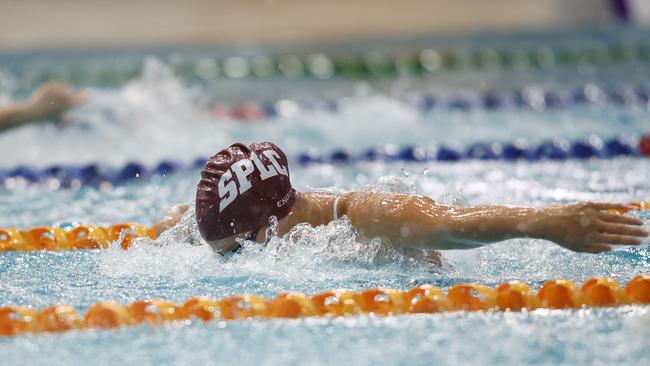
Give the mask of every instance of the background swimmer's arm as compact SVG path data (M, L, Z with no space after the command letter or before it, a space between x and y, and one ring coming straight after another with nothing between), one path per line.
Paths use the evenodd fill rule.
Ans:
M29 115L28 110L25 103L16 103L8 106L0 107L0 131L15 127L24 123L29 120Z
M51 82L43 85L33 93L29 100L4 107L0 107L0 131L32 122L51 119L58 120L65 111L81 103L85 100L85 94L71 90L66 84L57 83Z
M416 195L399 195L386 193L354 192L344 195L342 211L351 219L352 223L364 236L385 238L398 247L412 247L436 249L466 249L479 247L491 243L518 237L528 237L546 239L573 251L595 253L610 250L609 245L636 245L649 234L637 226L644 224L642 220L620 215L608 214L604 210L622 208L626 205L603 203L582 203L538 209L528 207L486 206L467 208L458 208L439 204L427 197Z

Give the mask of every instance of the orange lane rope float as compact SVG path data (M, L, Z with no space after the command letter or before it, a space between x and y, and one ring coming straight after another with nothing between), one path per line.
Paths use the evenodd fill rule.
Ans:
M83 316L72 307L65 305L52 305L40 311L25 307L0 307L0 335L10 336L25 333L50 332L97 328L106 329L142 324L155 325L199 319L206 322L213 320L237 320L255 318L290 318L352 316L360 314L369 314L380 316L415 313L432 313L456 311L519 311L523 309L534 310L539 308L562 309L573 309L589 307L607 307L631 304L650 304L650 275L637 275L624 289L613 279L604 277L588 279L581 288L572 281L559 279L547 281L535 295L527 284L514 281L503 283L494 289L478 284L458 284L451 287L446 294L440 289L427 284L405 291L394 289L371 289L356 293L345 290L327 291L311 296L296 292L281 293L272 299L251 295L236 295L217 300L204 297L194 297L179 305L160 299L136 301L126 306L110 302L100 302L91 306Z
M650 201L632 201L634 202L629 202L628 205L632 207L630 209L618 210L608 210L609 213L613 213L622 214L632 211L635 211L650 210Z
M158 236L154 228L136 224L123 223L110 226L83 225L74 227L39 227L23 230L12 228L0 229L0 251L31 251L46 250L50 251L61 250L96 249L105 249L118 240L121 249L128 249L133 239L137 237L146 237L154 239ZM632 208L623 210L609 210L610 213L624 214L633 210L650 210L650 201L635 201L627 204ZM458 296L464 290L458 289Z
M21 230L12 228L0 229L0 251L27 251L50 250L105 249L112 243L118 241L121 248L128 249L132 240L136 237L147 237L155 240L157 235L154 229L146 226L135 224L118 224L110 226L102 227L91 225L79 226L72 228L46 227L38 227L26 230Z

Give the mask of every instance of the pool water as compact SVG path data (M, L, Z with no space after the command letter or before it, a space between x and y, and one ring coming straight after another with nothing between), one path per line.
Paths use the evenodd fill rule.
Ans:
M248 292L269 297L288 290L312 293L334 288L365 289L373 287L407 288L428 283L445 288L460 282L474 282L494 286L506 280L523 280L537 288L548 278L567 278L578 282L604 274L625 283L637 274L650 273L649 244L598 255L574 254L542 240L516 239L469 251L444 251L444 268L437 268L374 245L361 245L345 217L322 228L300 227L285 238L274 238L267 247L249 246L225 262L206 247L189 245L194 226L180 227L155 242L139 241L128 252L115 248L102 251L0 253L0 305L23 305L38 308L61 302L85 311L94 302L109 300L125 304L137 299L162 298L178 302L203 294L215 298ZM650 307L627 306L612 309L546 310L518 313L452 313L382 317L363 316L331 319L261 320L144 326L114 330L25 335L0 339L1 364L118 364L318 364L561 365L638 365L648 358ZM572 139L597 135L604 138L622 135L635 137L648 132L648 106L585 105L544 111L514 109L458 111L436 109L424 114L366 83L356 83L342 112L302 112L249 124L216 119L206 112L207 93L227 94L228 85L191 83L175 78L163 58L142 58L142 73L132 81L118 86L87 85L91 100L71 114L69 127L29 126L0 134L0 166L8 168L23 164L40 167L53 164L99 162L116 166L132 160L152 164L168 157L189 162L233 142L274 141L291 156L312 147L328 152L339 147L356 149L388 143L427 145L452 144L463 146L478 141L511 141L518 137L537 142L556 137ZM449 163L364 162L344 165L291 166L292 181L298 190L379 190L426 194L442 202L459 205L500 203L541 206L580 200L629 201L650 198L650 160L626 157L606 160L579 160L534 162L468 161ZM174 203L193 200L199 170L176 175L137 180L121 186L62 190L43 185L22 185L0 190L0 227L27 227L68 222L108 224L122 222L153 223ZM5 102L21 95L16 83L4 83L0 94ZM647 79L648 73L627 68L617 80ZM536 78L554 79L563 71L547 70L543 76L520 75L522 85ZM406 89L422 87L414 80L396 81ZM20 79L9 66L4 71L5 79ZM637 212L649 229L650 212ZM587 77L582 74L564 81L578 83ZM466 81L479 90L481 77ZM313 86L300 85L307 95ZM277 96L273 89L266 90L267 96Z

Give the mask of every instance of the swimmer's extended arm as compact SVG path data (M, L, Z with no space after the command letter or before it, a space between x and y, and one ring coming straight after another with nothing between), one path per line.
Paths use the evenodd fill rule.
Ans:
M547 239L572 251L595 253L611 250L609 245L637 245L649 234L640 227L644 221L626 216L606 213L607 209L624 209L627 205L604 203L581 203L537 209L528 207L488 206L460 208L439 204L427 197L416 195L401 195L386 193L353 192L342 196L341 214L346 214L362 235L369 237L382 237L399 247L414 247L436 249L465 249L478 247L495 242L520 237Z
M29 99L23 102L19 102L5 107L0 107L0 131L35 121L50 119L58 120L65 111L83 102L85 97L82 93L74 91L64 84L51 82L44 84L37 90L33 94Z
M28 122L33 119L31 115L30 111L25 102L19 102L8 106L0 107L0 131L4 130L21 125Z

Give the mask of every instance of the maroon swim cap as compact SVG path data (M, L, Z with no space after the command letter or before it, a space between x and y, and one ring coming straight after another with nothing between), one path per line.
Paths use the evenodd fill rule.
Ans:
M291 186L286 155L275 144L268 142L254 143L249 146L240 143L236 143L219 152L208 160L201 174L201 179L197 186L196 203L196 216L199 230L206 241L216 240L259 228L267 225L271 215L281 219L288 214L295 200L295 191Z

